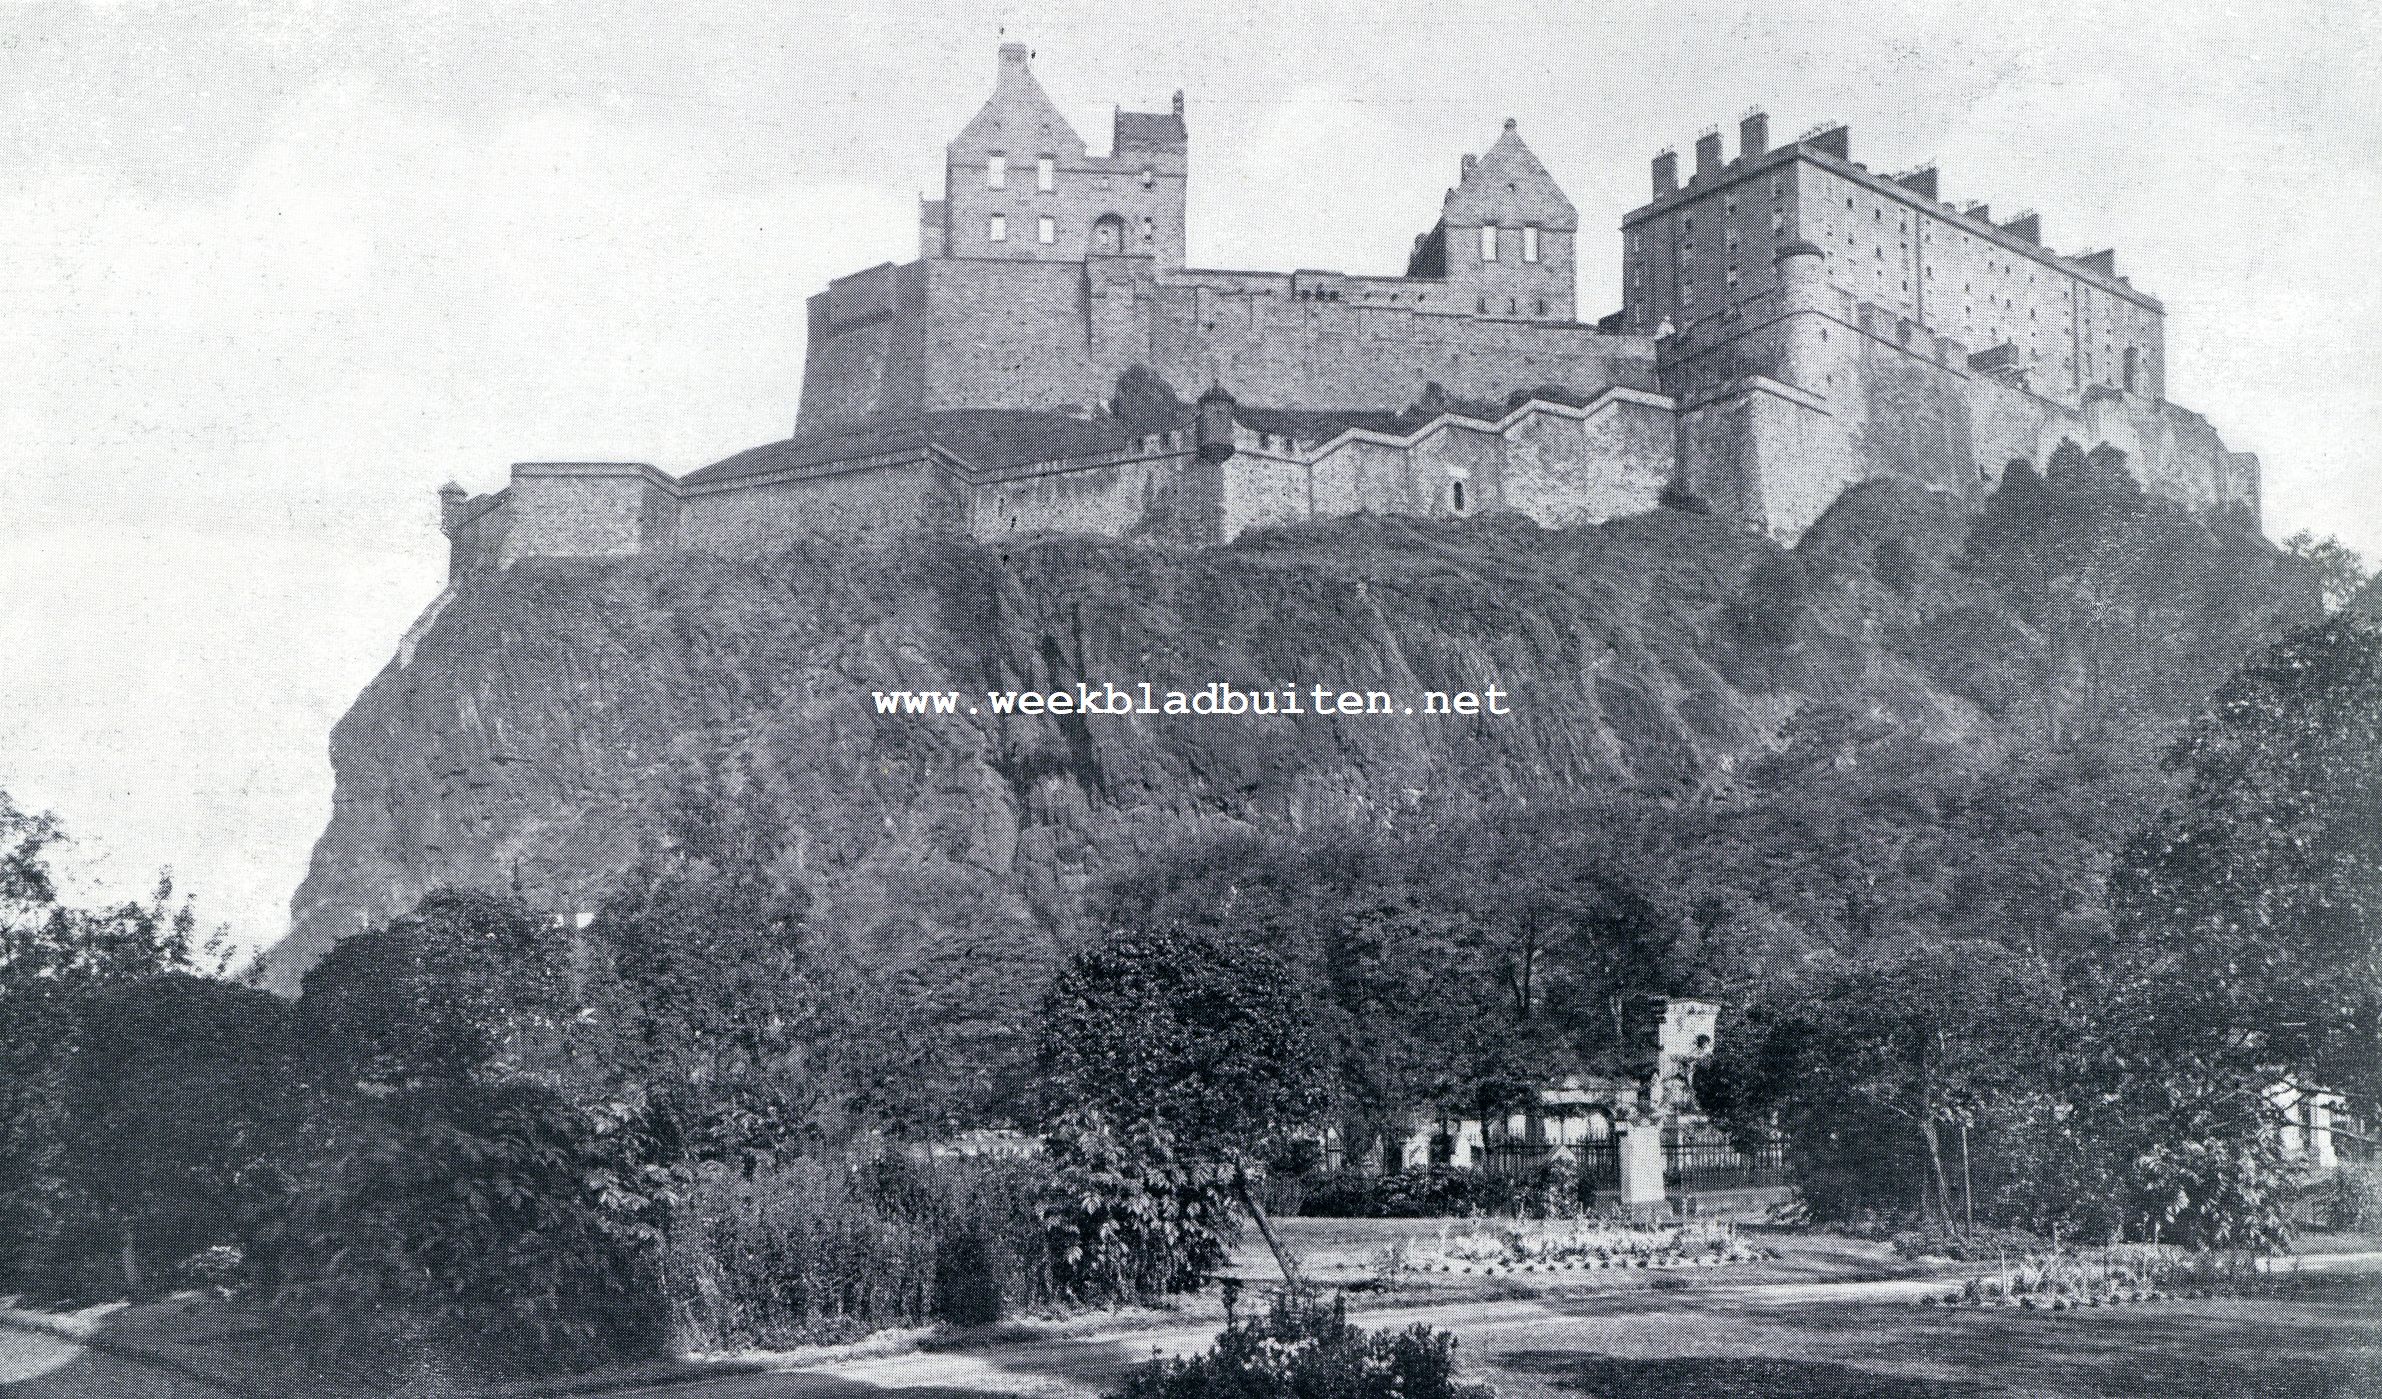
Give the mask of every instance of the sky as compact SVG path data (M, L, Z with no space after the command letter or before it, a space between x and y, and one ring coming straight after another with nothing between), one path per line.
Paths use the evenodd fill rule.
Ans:
M1099 152L1113 105L1156 111L1187 89L1195 265L1398 272L1466 152L1485 150L1509 115L1580 209L1583 318L1619 308L1619 215L1646 198L1649 157L1762 106L1779 140L1826 121L1851 124L1854 157L1882 172L1937 162L1945 199L2039 210L2054 249L2117 248L2120 270L2168 304L2169 394L2265 461L2268 534L2312 528L2382 559L2382 285L2381 18L2362 6L2297 3L1542 3L854 3L0 4L0 790L61 817L79 841L66 867L77 898L134 897L164 869L246 948L276 940L330 804L329 730L443 583L435 488L496 489L516 459L640 459L677 474L792 431L803 355L803 299L835 275L915 255L915 200L939 192L941 149L990 91L998 43L1026 42L1043 85Z

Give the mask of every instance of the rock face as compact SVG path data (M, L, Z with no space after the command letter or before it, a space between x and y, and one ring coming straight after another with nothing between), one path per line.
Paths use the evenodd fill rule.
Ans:
M336 800L270 975L286 991L333 942L447 884L512 889L561 914L590 909L657 827L656 811L689 780L726 781L782 818L820 918L881 957L907 961L990 944L1047 948L1072 933L1086 887L1151 850L1208 833L1346 822L1427 823L1497 802L1541 800L1624 786L1668 798L1726 785L1739 761L1767 750L1800 708L1826 703L1990 753L2014 731L1943 681L1943 640L1923 637L1924 609L1973 602L1977 585L1945 569L1966 530L1964 505L1903 485L1878 485L1851 494L1792 551L1706 516L1669 509L1586 529L1544 530L1514 516L1447 522L1355 517L1192 551L1127 541L1058 539L1005 549L949 539L882 545L803 542L762 561L676 555L601 561L535 560L473 581L365 692L333 732ZM1386 691L1419 709L1424 691L1503 689L1511 714L1257 717L994 716L986 690L1071 687L1079 681L1193 691L1210 683ZM878 714L872 691L958 691L952 715ZM1888 537L1920 573L1885 587L1867 562Z

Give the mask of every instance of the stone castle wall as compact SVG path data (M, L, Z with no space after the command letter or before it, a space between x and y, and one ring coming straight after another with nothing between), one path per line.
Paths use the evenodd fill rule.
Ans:
M984 541L1056 533L1143 537L1193 545L1227 542L1252 529L1365 512L1445 517L1514 510L1555 528L1653 509L1672 474L1673 404L1657 394L1614 388L1584 407L1533 399L1495 422L1447 413L1403 437L1355 428L1306 445L1236 425L1233 454L1219 463L1200 459L1190 429L1152 435L1127 449L986 470L927 446L718 482L680 483L634 464L521 464L507 489L462 504L449 523L455 578L532 557L604 557L680 548L734 555L764 552L794 536L887 537L958 531Z
M935 259L872 269L834 284L809 302L809 342L798 430L805 436L867 420L954 408L1086 409L1105 402L1119 373L1136 364L1151 368L1187 395L1219 382L1245 402L1395 411L1416 402L1431 383L1458 397L1501 400L1515 391L1551 384L1586 393L1617 385L1649 391L1657 389L1653 340L1612 334L1579 323L1486 318L1428 304L1437 284L1312 274L1158 273L1147 258L1117 257L1076 263Z
M1790 539L1818 517L1846 486L1874 477L1894 477L1969 496L1991 488L2011 459L2044 462L2062 438L2119 447L2144 488L2200 508L2258 509L2256 458L2229 451L2205 420L2164 400L2103 387L2073 406L2035 393L2020 380L1975 368L1966 347L1893 311L1859 300L1818 278L1815 256L1783 259L1780 285L1668 338L1663 344L1663 381L1682 402L1678 458L1683 484L1714 506Z

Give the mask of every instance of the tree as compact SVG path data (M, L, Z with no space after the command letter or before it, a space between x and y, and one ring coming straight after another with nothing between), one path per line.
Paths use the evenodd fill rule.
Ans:
M162 875L150 900L86 909L62 903L49 861L68 839L54 816L25 812L0 790L0 1277L73 1286L92 1246L115 1251L118 1242L93 1220L91 1198L76 1186L67 1153L81 1130L69 1101L68 1070L76 1061L85 1024L82 1007L90 996L167 973L191 971L212 950L218 967L227 959L218 941L199 943L195 916L187 900L176 903L171 879Z
M884 1010L886 1002L845 967L825 963L805 934L809 894L787 874L782 828L752 792L709 781L680 792L660 837L603 902L588 930L591 1016L585 1028L586 1060L608 1092L639 1100L656 1147L672 1163L723 1162L749 1173L789 1145L823 1130L821 1120L855 1090L841 1078L835 1046L865 1009Z
M2283 541L2283 548L2290 555L2308 564L2316 576L2324 605L2329 610L2337 610L2357 595L2369 580L2370 574L2361 556L2334 537L2317 538L2311 531L2302 529Z
M412 912L337 943L304 977L300 1006L310 1042L327 1058L326 1071L347 1081L394 1087L502 1076L548 1047L566 1016L568 937L554 922L509 895L443 888L428 894Z
M283 1150L308 1092L293 1044L293 1014L288 1004L266 992L176 971L99 988L79 999L74 1054L65 1078L66 1135L60 1161L66 1183L119 1240L123 1285L137 1291L147 1283L147 1260L182 1258L209 1244L239 1241L244 1225L272 1204L282 1184Z
M2042 1057L2056 1041L2057 987L2046 968L1992 943L1921 943L1894 951L1875 951L1774 999L1721 1040L1717 1054L1698 1079L1704 1103L1740 1136L1784 1129L1806 1198L1825 1213L1841 1215L1877 1205L1899 1186L1918 1211L1952 1221L1968 1215L1967 1154L1957 1145L1948 1165L1945 1134L1964 1145L1973 1127L2043 1080ZM1956 1173L1964 1180L1957 1204L1952 1181Z
M1139 433L1169 430L1181 426L1189 414L1175 389L1169 382L1145 365L1137 363L1129 366L1117 376L1110 405L1111 414L1129 431Z
M1212 931L1175 926L1143 931L1118 931L1070 959L1045 998L1039 1064L1053 1117L1071 1110L1095 1112L1113 1123L1160 1125L1187 1158L1226 1163L1246 1206L1288 1277L1296 1272L1250 1188L1249 1166L1269 1139L1315 1126L1328 1104L1321 1057L1306 1029L1307 1000L1287 965L1263 947L1235 941Z
M2238 672L2170 750L2166 762L2186 783L2184 795L2129 847L2115 879L2115 914L2128 956L2124 1006L2165 1049L2237 1076L2223 1092L2256 1094L2275 1071L2352 1095L2368 1111L2382 1101L2382 626L2344 610L2289 636Z

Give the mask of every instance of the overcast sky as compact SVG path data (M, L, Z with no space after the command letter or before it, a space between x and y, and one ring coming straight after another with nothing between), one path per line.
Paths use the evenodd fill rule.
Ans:
M1509 114L1580 209L1583 317L1619 307L1618 216L1644 199L1650 155L1765 107L1778 140L1825 120L1851 123L1854 157L1882 171L1939 161L1946 199L2038 208L2056 249L2117 248L2120 268L2168 303L2169 393L2265 460L2270 535L2310 526L2382 555L2376 489L2382 246L2375 17L2362 4L1994 3L1679 5L1653 3L1045 4L127 4L0 6L0 787L61 815L84 842L78 896L126 896L167 865L248 946L276 939L330 800L327 732L443 579L433 490L449 477L484 492L519 458L633 458L677 473L791 431L803 348L802 299L834 275L915 255L914 200L938 186L941 147L988 93L1000 40L1032 44L1038 76L1098 152L1112 104L1153 111L1187 88L1192 157L1190 256L1199 265L1396 272L1467 151L1484 150Z

